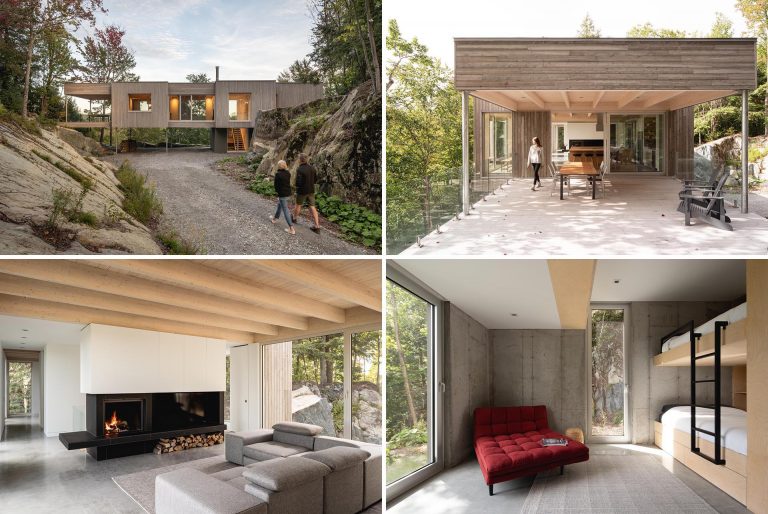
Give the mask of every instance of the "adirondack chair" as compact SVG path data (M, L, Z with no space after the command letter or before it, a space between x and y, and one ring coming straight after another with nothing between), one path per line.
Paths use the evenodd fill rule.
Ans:
M729 172L723 172L718 180L710 185L698 185L693 181L684 181L684 189L679 193L680 203L677 210L685 215L685 225L689 227L692 216L717 228L733 231L730 218L726 215L725 202L725 196L722 191L729 177Z

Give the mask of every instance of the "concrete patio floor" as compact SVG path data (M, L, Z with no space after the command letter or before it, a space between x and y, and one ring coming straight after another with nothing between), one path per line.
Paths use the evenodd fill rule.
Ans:
M561 201L550 177L544 180L542 189L535 192L530 190L531 179L514 179L474 206L469 217L450 221L441 227L441 233L433 232L422 239L422 248L414 244L399 255L407 256L437 256L476 255L491 256L516 255L686 255L724 255L739 256L766 255L768 251L768 219L755 213L742 214L732 207L726 209L734 227L732 233L701 222L685 227L683 214L676 211L681 183L673 177L607 176L605 199L599 189L595 201L582 181L574 182L571 195Z

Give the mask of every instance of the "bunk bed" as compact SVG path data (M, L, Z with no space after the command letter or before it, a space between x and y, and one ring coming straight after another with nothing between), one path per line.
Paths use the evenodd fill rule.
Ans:
M694 471L742 503L746 504L747 446L746 378L746 302L696 327L692 320L661 338L660 351L653 359L655 366L690 366L690 404L675 406L664 410L655 424L655 444ZM731 407L721 405L722 365L733 366ZM697 404L697 386L710 383L713 388L714 405ZM714 378L697 378L698 366L714 367Z

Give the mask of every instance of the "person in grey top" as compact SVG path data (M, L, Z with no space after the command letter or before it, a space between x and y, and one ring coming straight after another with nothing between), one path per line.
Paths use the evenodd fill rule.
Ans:
M532 165L534 173L534 179L532 191L536 191L537 183L540 188L541 186L541 182L539 176L539 172L543 159L542 145L538 137L534 137L532 140L532 144L529 149L527 164L527 167Z

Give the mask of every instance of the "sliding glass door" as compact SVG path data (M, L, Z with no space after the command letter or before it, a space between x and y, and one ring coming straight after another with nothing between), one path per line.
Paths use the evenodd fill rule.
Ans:
M399 283L389 279L386 286L387 302L386 329L387 338L386 455L386 480L389 499L393 498L441 469L442 465L439 448L437 413L438 407L436 352L438 338L438 302L419 291L410 283L407 288Z
M610 172L655 172L664 171L664 114L610 114Z
M599 305L592 306L589 336L590 391L589 412L590 429L588 437L591 442L630 442L630 436L628 383L627 379L626 336L628 332L628 310L627 306Z

